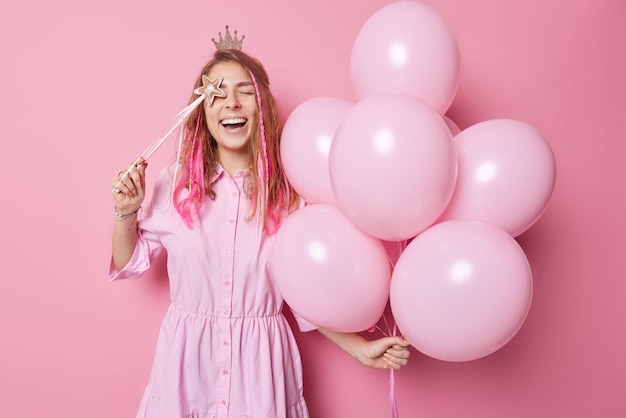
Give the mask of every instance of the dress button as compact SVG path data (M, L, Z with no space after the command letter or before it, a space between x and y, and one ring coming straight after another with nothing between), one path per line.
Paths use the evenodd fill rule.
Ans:
M224 286L229 286L230 284L230 282L229 281L225 281L224 284Z
M230 224L233 224L234 222L233 218L232 220L231 218L229 221Z
M228 403L224 400L222 400L221 403L222 405L226 405Z
M222 373L224 375L228 375L229 372L227 370L223 370Z
M229 310L225 309L224 311L223 309L223 314L226 315L230 314L229 313Z
M229 342L227 341L223 341L223 346L228 346L229 344Z
M229 254L232 253L232 249L227 249L226 252L227 253Z

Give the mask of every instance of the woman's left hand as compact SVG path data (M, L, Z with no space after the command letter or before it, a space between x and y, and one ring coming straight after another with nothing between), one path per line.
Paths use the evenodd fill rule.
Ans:
M409 342L400 337L387 337L370 341L365 344L364 356L361 360L364 365L378 369L387 369L392 368L397 370L406 365L407 365L410 355L409 346Z
M366 366L378 369L387 369L392 368L397 370L406 365L410 356L409 346L409 342L400 336L386 337L370 341L364 338L357 333L342 333L318 327L318 331L325 336L350 355Z

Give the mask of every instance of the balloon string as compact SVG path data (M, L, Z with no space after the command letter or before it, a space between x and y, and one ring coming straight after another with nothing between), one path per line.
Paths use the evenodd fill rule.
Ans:
M395 336L395 325L394 323L393 333L392 331L387 320L386 315L383 314L383 320L387 329L388 335L391 336ZM386 334L385 336L387 336Z
M408 244L409 240L403 240L401 241L397 241L396 243L396 247L398 251L399 257L406 248ZM388 259L391 265L393 271L395 268L397 260L395 263L392 259L392 258L390 254L388 254Z
M395 377L394 370L392 367L390 370L389 384L390 382L390 394L389 392L390 400L390 414L392 418L399 418L399 414L397 406L397 404L395 396Z
M391 418L399 418L399 416L396 399L395 394L395 378L394 369L390 367L389 385L390 407ZM392 336L396 336L396 325L394 322Z
M393 368L390 368L389 381L389 389L390 409L390 413L392 418L399 418L399 416L395 394L395 372ZM383 314L382 318L386 328L387 328L388 334L382 329L377 325L369 329L370 332L377 330L381 332L385 337L392 336L396 336L397 332L397 325L394 319L393 328L390 327L385 314Z
M395 372L393 368L390 368L389 381L390 414L392 418L399 418L399 414L395 394ZM377 328L385 337L390 336L396 336L397 326L394 319L393 326L393 330L390 326L385 314L383 314L382 318L388 333L385 333L377 324L369 330L372 331ZM410 240L403 240L396 243L399 254L401 254L406 248ZM389 260L393 268L395 268L395 264L389 255Z

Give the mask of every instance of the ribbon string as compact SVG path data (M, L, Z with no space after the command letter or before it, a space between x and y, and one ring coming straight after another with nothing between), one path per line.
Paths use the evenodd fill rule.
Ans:
M399 418L399 416L395 394L395 370L392 368L390 368L389 383L390 410L391 418ZM397 328L394 320L392 336L396 336L396 332Z
M392 418L399 418L399 416L395 394L395 370L392 368L390 368L389 379L389 390L390 410L390 414ZM393 328L390 327L385 314L383 313L382 317L387 333L377 325L374 326L368 330L370 332L379 331L386 337L396 336L397 332L397 326L394 320Z

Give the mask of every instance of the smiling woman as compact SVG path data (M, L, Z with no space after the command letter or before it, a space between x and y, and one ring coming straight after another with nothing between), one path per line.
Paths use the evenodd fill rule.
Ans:
M204 94L203 105L190 110L183 126L179 157L176 164L163 170L157 179L152 200L143 213L139 211L144 198L146 163L142 159L112 180L117 217L114 228L110 280L140 277L161 251L166 250L172 302L161 327L151 376L137 417L252 417L307 418L309 413L303 396L302 366L295 338L283 313L283 297L270 274L268 263L278 228L287 217L301 206L300 198L286 179L279 156L281 127L277 105L269 89L269 79L260 62L237 49L219 49L197 78L188 109ZM363 364L378 369L397 369L407 364L409 354L408 343L398 336L369 341L357 334L345 334L322 329L295 315L299 328L304 331L316 329Z

